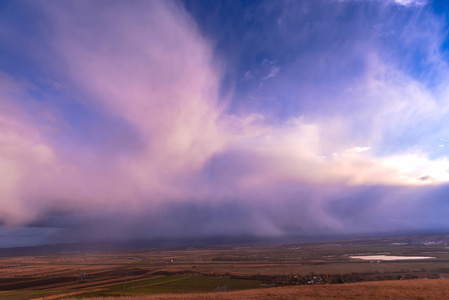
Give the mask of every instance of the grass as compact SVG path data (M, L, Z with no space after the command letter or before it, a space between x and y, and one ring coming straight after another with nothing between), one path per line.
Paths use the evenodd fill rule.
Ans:
M104 287L101 291L92 292L78 295L73 298L80 298L100 296L135 296L140 295L163 294L169 293L174 294L194 293L203 292L210 292L215 290L218 286L222 287L226 285L227 289L232 291L239 290L263 288L260 281L256 280L233 279L228 277L200 276L182 275L184 276L166 276L155 278L124 283Z
M183 299L187 300L200 299L204 300L211 299L233 299L237 300L241 299L256 300L281 299L285 300L296 299L316 299L320 300L329 299L406 299L410 300L427 299L449 299L449 280L438 280L410 280L394 281L370 282L336 285L322 285L306 286L284 287L241 291L213 293L205 293L173 295L169 294L119 298L122 300L176 300ZM90 298L88 300L116 300L116 298Z

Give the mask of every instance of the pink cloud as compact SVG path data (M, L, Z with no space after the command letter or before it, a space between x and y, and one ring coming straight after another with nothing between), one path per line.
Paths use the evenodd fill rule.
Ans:
M92 148L69 156L63 151L63 142L51 140L44 124L37 121L15 101L15 94L24 99L30 98L28 85L0 75L0 197L7 200L0 201L0 221L9 225L28 224L53 213L74 213L97 212L106 215L120 212L129 219L147 214L155 218L165 204L197 204L218 205L231 199L243 207L260 212L250 216L253 224L250 231L260 234L279 235L290 224L300 224L307 230L315 228L345 230L345 222L334 217L325 209L335 198L346 197L354 186L402 186L444 183L448 181L446 160L431 159L424 153L408 153L379 157L373 153L391 128L406 128L406 124L433 117L442 117L437 101L427 88L371 54L366 55L368 70L357 86L349 89L347 94L332 100L352 112L351 116L336 114L309 116L300 115L274 124L264 114L231 115L220 101L218 94L221 72L215 62L211 44L201 35L196 25L184 9L173 2L116 2L112 4L79 2L42 4L52 31L48 39L55 55L47 67L57 71L68 90L76 90L80 96L76 100L92 110L100 110L121 120L137 131L136 151L112 156ZM60 117L51 116L53 129L64 135L69 127ZM355 126L367 127L360 136L353 136ZM270 81L279 78L279 66L271 71ZM54 112L43 103L38 113ZM239 231L239 225L233 224L233 231Z

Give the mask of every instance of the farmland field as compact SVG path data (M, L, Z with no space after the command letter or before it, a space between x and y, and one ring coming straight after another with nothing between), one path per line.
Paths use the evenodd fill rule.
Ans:
M394 280L398 282L407 279L440 279L449 278L449 235L445 234L420 236L409 236L295 244L222 245L180 248L151 248L135 250L95 251L67 251L56 253L31 253L20 255L4 252L0 258L0 298L17 300L38 298L53 299L64 297L81 298L103 296L136 296L170 294L191 294L224 291L231 292L258 289L262 291L272 287L299 286L343 286L332 284ZM430 259L380 261L378 260L361 260L350 256L390 256L435 257Z

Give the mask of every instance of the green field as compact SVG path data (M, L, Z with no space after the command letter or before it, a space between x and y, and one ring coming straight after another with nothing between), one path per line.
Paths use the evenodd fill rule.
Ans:
M80 298L98 296L128 296L139 295L162 294L170 293L175 294L189 293L206 292L212 292L216 290L217 286L222 287L226 286L228 291L263 288L261 281L255 280L233 279L228 277L214 276L204 276L182 275L176 276L165 276L154 278L134 281L131 279L125 283L121 284L110 285L99 291L77 295L75 298Z

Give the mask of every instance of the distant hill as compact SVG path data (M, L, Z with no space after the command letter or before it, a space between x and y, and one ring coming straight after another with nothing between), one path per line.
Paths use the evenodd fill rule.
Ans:
M449 233L433 233L390 235L376 235L363 237L357 236L293 236L274 238L265 238L248 236L234 237L221 237L198 239L158 240L139 240L112 242L97 242L75 243L57 244L33 246L8 248L0 248L0 257L11 256L22 256L64 253L98 251L127 251L147 249L175 249L191 247L207 249L240 246L276 245L313 244L319 244L323 243L327 244L338 243L343 245L370 244L390 244L394 243L405 244L444 244L449 245Z

